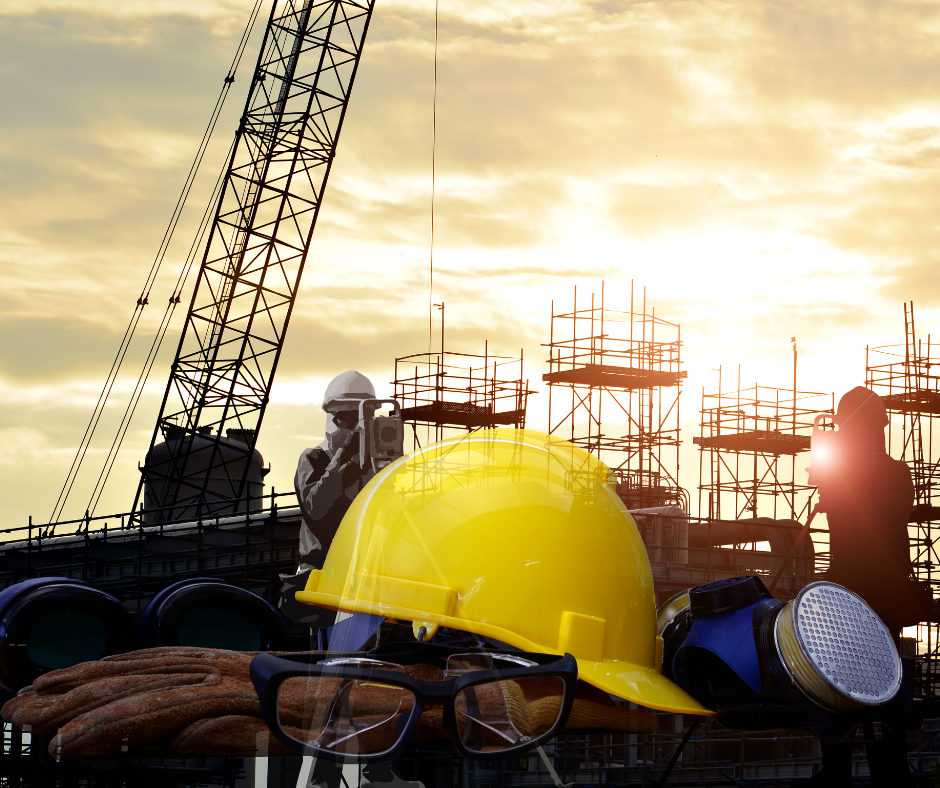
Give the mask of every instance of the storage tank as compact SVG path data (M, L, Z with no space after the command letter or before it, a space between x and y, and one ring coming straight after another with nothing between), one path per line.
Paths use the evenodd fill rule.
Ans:
M145 523L152 523L193 519L202 517L237 514L262 509L263 479L270 469L264 467L262 455L255 449L248 453L248 447L254 435L254 430L228 429L225 437L213 436L210 427L199 428L196 433L190 433L181 427L171 426L165 432L165 441L153 446L140 470L144 477L144 491ZM184 483L177 485L173 466L179 467L185 458ZM241 497L236 500L243 475L247 481ZM219 447L213 451L216 441Z

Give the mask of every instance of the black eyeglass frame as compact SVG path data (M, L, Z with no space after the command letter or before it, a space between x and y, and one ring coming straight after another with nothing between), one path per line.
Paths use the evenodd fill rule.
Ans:
M405 749L423 712L426 700L444 701L444 720L451 731L455 745L464 756L477 759L513 757L550 739L565 722L573 704L577 674L577 662L571 654L561 655L441 646L436 644L415 643L403 648L401 643L367 652L329 652L277 656L261 652L250 663L250 677L259 699L264 718L275 738L292 749L327 760L365 763L391 760ZM367 680L400 687L413 693L414 704L397 740L392 747L379 753L349 755L318 747L289 736L281 725L276 704L281 684L291 677L314 677ZM454 701L459 692L470 686L497 681L554 675L563 681L564 689L561 711L554 725L545 733L522 744L487 753L466 749L458 733ZM459 654L487 654L497 657L521 657L538 664L527 667L472 671L456 678L435 682L417 680L405 674L352 665L319 666L323 661L346 658L375 659L402 665L425 664L445 665L447 657Z

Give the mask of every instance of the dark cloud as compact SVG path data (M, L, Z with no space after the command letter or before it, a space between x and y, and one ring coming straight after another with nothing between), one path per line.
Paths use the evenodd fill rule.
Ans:
M886 297L895 301L908 301L914 299L923 305L940 306L940 250L922 255L916 260L897 266L892 272L891 281L883 286L881 291Z
M208 23L182 16L120 20L89 13L62 11L0 18L0 50L4 51L0 98L7 108L0 146L0 212L2 223L47 252L69 254L68 275L72 286L83 279L93 282L105 275L115 283L127 277L140 283L165 227L234 50L234 42L214 35ZM193 211L181 224L181 234L190 231L222 153L214 148L206 155L206 177L193 192ZM248 83L243 70L220 126L227 139L243 102L238 86ZM124 264L114 266L116 253Z
M739 202L728 189L716 184L707 184L671 187L640 184L625 184L614 189L611 202L611 211L615 220L631 235L647 236L702 227L706 223L740 213Z
M922 2L876 2L823 2L800 8L798 13L789 3L771 2L742 6L734 4L736 21L751 16L754 22L746 28L751 35L738 36L738 45L729 52L738 66L737 72L740 86L778 111L785 109L805 112L820 103L841 114L855 115L874 110L879 113L903 102L935 99L932 85L940 75L940 54L934 42L940 7ZM724 40L740 31L739 25L729 24Z
M427 347L427 331L416 328L408 330L392 326L386 331L378 332L356 331L355 327L345 330L307 320L292 322L279 370L284 376L334 375L346 369L355 368L371 369L386 368L391 379L396 355L404 355Z
M508 268L480 268L476 267L464 269L446 268L438 268L439 272L445 276L463 279L498 278L518 277L525 278L556 278L569 279L577 277L595 277L599 278L615 273L612 269L599 266L579 268L570 268L542 267L526 265L521 265Z
M918 126L911 128L903 128L887 133L875 147L871 154L872 160L900 168L915 170L935 169L940 167L940 126Z
M832 339L842 340L848 336L864 336L866 327L871 321L872 316L864 307L845 304L828 305L774 304L772 309L761 310L753 319L754 336L766 338L769 343L785 348L789 336L797 336L799 345L804 342L808 345L828 343Z
M310 320L299 320L292 323L279 369L279 375L290 377L318 375L331 376L350 368L387 370L388 380L394 379L395 358L428 352L428 323L417 318L390 324L381 329L358 327L354 320L346 330L340 325L328 325ZM518 356L519 345L534 344L544 340L542 333L513 320L512 316L507 316L503 322L486 326L460 324L446 329L446 351L483 355L488 345L490 355ZM439 350L439 322L434 320L433 351Z

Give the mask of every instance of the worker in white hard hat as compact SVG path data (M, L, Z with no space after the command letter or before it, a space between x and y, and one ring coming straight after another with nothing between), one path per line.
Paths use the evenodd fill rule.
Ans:
M375 398L375 391L370 379L355 370L348 370L333 378L326 388L322 406L327 415L324 441L317 446L303 451L298 462L294 483L302 517L299 541L299 564L295 579L286 576L280 608L290 618L321 626L326 623L321 615L315 620L309 616L309 609L293 601L293 590L302 589L305 576L312 568L319 568L343 517L358 493L375 473L370 467L362 468L359 462L359 436L355 429L359 418L359 405L361 401Z
M324 441L316 447L303 451L299 460L294 483L303 518L300 539L300 559L302 571L314 567L308 558L313 551L322 548L325 553L343 516L357 494L373 474L371 470L361 468L358 461L358 436L355 431L359 416L359 404L362 400L375 398L374 387L367 377L353 369L334 377L325 390L322 407L327 414Z
M322 407L327 414L324 442L301 453L295 477L295 487L302 514L299 548L300 564L294 577L284 577L279 607L288 618L308 624L312 631L328 626L336 619L335 611L297 602L294 593L305 588L311 570L320 568L340 523L356 496L375 473L371 465L361 468L359 461L359 435L355 429L359 420L361 401L375 398L374 388L369 378L354 370L350 370L334 377L325 390ZM364 785L386 788L423 788L422 783L405 781L393 772L390 763L370 763L363 770ZM342 778L342 765L316 758L308 784L322 788L339 788Z

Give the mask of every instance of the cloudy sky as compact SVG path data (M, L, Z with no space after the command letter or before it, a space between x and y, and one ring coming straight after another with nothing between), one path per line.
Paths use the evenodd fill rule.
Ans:
M716 390L718 365L745 384L791 385L791 335L799 340L801 389L840 393L864 381L865 347L903 341L902 302L913 299L924 338L940 319L936 202L940 192L940 4L912 2L633 2L629 0L440 0L437 175L434 301L446 301L448 349L525 355L527 378L540 390L552 303L605 289L609 308L627 309L632 279L661 317L681 324L688 378L683 399L683 486L695 490L698 464L692 444L701 392ZM149 268L252 5L248 0L5 0L0 6L0 366L2 527L47 520ZM394 357L427 350L434 0L379 0L259 447L273 467L269 480L286 492L298 453L322 436L321 390L332 374L356 366L389 393ZM170 337L98 512L129 507L176 341ZM239 74L167 264L178 268L235 127L256 53L258 28ZM105 420L65 514L82 512L114 429ZM120 413L160 314L147 314L107 417ZM545 392L532 398L529 425L545 428ZM156 284L154 302L164 302L172 287L172 270Z

